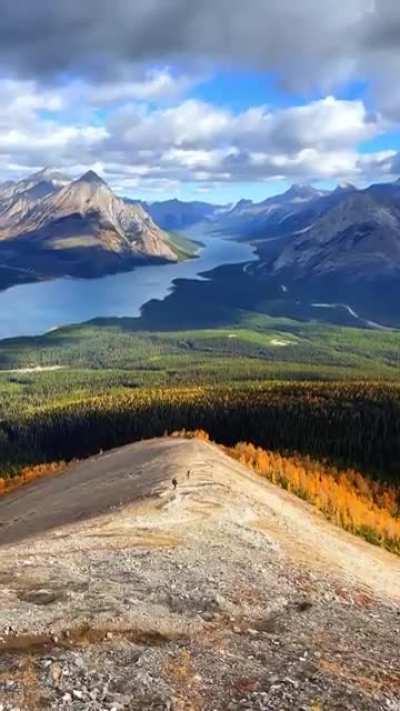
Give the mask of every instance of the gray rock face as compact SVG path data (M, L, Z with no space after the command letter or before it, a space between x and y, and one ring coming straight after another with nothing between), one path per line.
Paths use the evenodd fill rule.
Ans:
M252 237L256 239L290 233L293 229L308 223L315 210L323 210L324 200L331 196L328 192L316 189L308 185L293 185L285 193L273 196L259 203L255 203L250 200L241 200L231 208L219 211L215 216L214 221L216 229L235 235Z
M105 182L91 170L72 183L59 174L48 171L42 171L19 183L7 183L0 187L0 249L6 252L6 257L19 266L40 267L40 256L46 257L46 270L52 271L52 267L62 258L67 267L65 274L78 270L82 262L92 261L94 269L98 263L100 270L107 271L107 263L113 268L122 260L158 259L168 261L176 261L177 257L169 243L167 234L160 229L140 205L126 203L115 195Z
M371 191L355 191L345 195L343 200L302 232L296 234L275 261L273 267L274 271L289 270L298 277L303 277L336 273L341 274L351 274L353 279L369 278L400 270L400 191L398 191L399 200L384 201Z
M34 197L42 197L46 194L54 192L70 182L70 178L58 171L46 168L20 181L10 181L0 184L0 202L14 198L18 195Z

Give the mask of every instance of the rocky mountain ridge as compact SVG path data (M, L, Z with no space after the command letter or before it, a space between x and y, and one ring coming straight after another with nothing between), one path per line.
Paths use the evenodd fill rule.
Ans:
M217 205L201 201L183 201L176 199L142 203L147 212L151 215L155 222L160 225L163 229L172 230L181 230L192 226L200 222L216 219L219 214L224 212L225 207L221 205Z
M59 171L47 168L45 168L25 178L18 181L8 181L0 184L0 207L5 200L11 199L18 195L24 195L25 198L43 197L44 195L52 193L64 186L72 180L69 177Z
M381 202L373 191L352 191L318 218L314 223L300 233L293 235L293 239L289 242L274 263L274 270L289 269L295 270L297 276L316 274L320 277L325 273L336 271L342 273L351 272L352 278L371 277L376 274L400 268L400 190L398 203Z
M240 203L215 223L215 229L245 241L252 241L258 250L259 262L247 267L247 272L258 280L260 294L269 295L265 306L267 313L307 319L316 318L351 325L352 315L374 326L398 326L400 320L400 182L374 184L362 190L347 184L339 186L330 192L309 190L303 192L298 200L297 190L292 188L285 193L256 204Z
M318 516L306 503L262 479L209 443L167 437L129 445L72 465L67 470L0 499L2 538L0 548L0 642L1 656L0 701L5 711L20 708L133 711L257 711L346 708L361 711L396 708L399 687L398 646L399 558L339 530Z
M141 205L129 204L115 195L103 179L91 170L75 181L67 181L60 174L49 171L42 171L19 183L0 185L0 261L2 266L17 269L25 268L45 275L70 274L89 276L132 267L136 263L148 261L177 261L177 256L168 234L158 227Z

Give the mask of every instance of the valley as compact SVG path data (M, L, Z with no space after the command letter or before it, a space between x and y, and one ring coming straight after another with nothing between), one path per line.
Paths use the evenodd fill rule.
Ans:
M17 654L36 681L28 684L13 675L13 698L23 704L47 703L53 708L127 707L132 682L109 661L117 654L119 670L133 655L145 655L146 683L132 708L165 708L166 698L179 699L189 685L201 708L211 708L211 687L205 682L196 637L224 640L232 651L229 666L202 650L208 675L216 685L212 708L241 707L266 709L267 699L283 708L321 698L330 705L345 694L356 708L368 709L393 698L392 680L366 688L362 676L373 669L356 661L349 680L331 673L339 661L330 635L323 664L312 661L312 677L301 683L302 664L290 662L300 634L308 661L322 652L313 635L327 635L325 621L340 627L355 656L377 613L384 622L378 639L374 631L374 655L388 666L387 650L393 645L391 619L397 601L400 543L398 496L400 452L400 335L396 269L374 269L373 276L356 274L360 261L352 262L350 279L337 267L336 224L326 215L343 209L345 223L355 188L327 193L297 186L265 206L243 201L231 209L199 203L144 204L118 199L95 173L64 185L22 185L35 204L21 207L19 193L0 216L0 252L6 255L0 299L0 519L0 584L7 587L10 565L17 569L17 583L7 593L7 628L0 604L0 650L14 666ZM275 656L280 644L275 628L286 645L279 653L280 673L267 680L258 663L235 671L245 649L266 660L272 638ZM1 230L1 220L9 211L30 228L16 238ZM176 679L163 676L166 650L180 670ZM109 674L90 677L89 666L107 658ZM325 220L332 233L325 244L314 224ZM140 557L158 566L159 574L149 579ZM264 617L249 611L246 597L257 598ZM46 556L62 556L62 566L48 568ZM193 599L193 584L205 591L201 602ZM33 606L40 612L33 623L24 613ZM122 559L134 586L120 576ZM170 579L180 571L182 595ZM71 585L72 567L84 585ZM182 571L200 565L196 579ZM352 624L362 620L362 640ZM73 665L78 657L85 683ZM314 631L310 637L303 626L305 618ZM296 684L291 695L286 677ZM48 505L44 513L40 504L44 495ZM351 208L350 222L360 212ZM143 237L130 239L137 228Z
M138 266L132 271L126 271L97 278L86 279L69 277L49 280L16 286L0 292L0 338L28 335L37 335L66 324L77 323L99 317L127 316L139 318L143 305L152 300L163 301L173 289L177 279L186 280L202 279L202 273L221 265L255 259L254 249L251 245L238 243L215 237L209 237L199 229L190 234L191 239L184 242L191 245L192 253L191 258L181 259L176 263L171 264Z
M317 1L169 0L0 1L0 711L400 711L400 90L400 4L390 0Z
M46 281L36 286L19 286L0 294L0 306L4 321L0 326L0 337L35 334L60 326L101 316L138 316L142 308L147 318L163 318L166 326L181 317L181 305L191 304L183 323L190 328L235 320L237 310L251 310L272 316L369 328L388 328L400 326L399 258L400 228L400 183L375 184L361 191L349 184L328 192L296 184L284 193L257 203L243 199L233 206L171 200L152 204L117 198L97 174L89 173L72 182L51 171L43 171L10 187L0 188L0 277L3 288L29 281ZM19 320L19 302L32 304L33 312L24 314L29 327ZM208 272L206 281L178 281L203 275ZM197 265L182 265L184 261L197 256ZM79 308L81 290L89 294ZM14 318L7 317L13 304ZM52 304L52 309L42 308L41 304ZM116 277L100 277L117 272ZM243 266L228 266L243 261Z
M388 305L388 276L378 270L373 280L354 278L346 291L346 280L333 271L302 280L295 264L286 268L286 263L296 259L297 243L312 239L323 251L324 243L309 223L321 221L333 232L327 240L331 251L337 229L329 214L340 214L343 224L358 219L360 200L375 218L377 198L391 207L399 189L397 184L377 190L374 186L363 192L349 186L328 192L305 186L293 186L287 192L258 204L243 200L232 208L174 201L152 205L118 199L95 173L90 173L73 182L41 174L7 188L2 220L7 222L7 210L28 225L37 225L26 233L36 242L42 218L47 226L53 208L66 215L75 204L83 221L99 220L99 230L107 214L126 249L129 231L143 219L147 231L144 245L158 244L175 252L170 264L145 264L119 274L87 279L69 277L16 286L0 293L0 336L13 336L0 341L0 436L2 472L7 479L25 468L85 456L144 437L159 436L164 430L204 428L214 438L231 446L243 438L255 445L327 460L334 466L356 466L363 475L398 484L397 425L389 420L398 407L400 335L396 298ZM373 454L360 426L366 416L369 434L385 424L385 439ZM271 431L258 430L256 405L246 426L243 419L249 403L258 399ZM75 434L63 444L57 432L70 426L85 443L74 449ZM155 420L150 426L137 424L135 418L144 406ZM301 423L306 409L310 421L321 418L310 438ZM354 428L354 444L348 447L343 436L343 423ZM103 422L112 421L115 434L104 434ZM323 428L332 422L337 436L331 439ZM183 233L166 233L166 227L186 226ZM290 408L298 419L289 432ZM222 402L230 402L231 424ZM307 394L316 393L310 407L306 405ZM264 234L252 227L251 214ZM293 224L306 226L292 234ZM91 435L92 421L96 421L95 435ZM71 236L57 237L68 244ZM3 243L10 242L3 230Z

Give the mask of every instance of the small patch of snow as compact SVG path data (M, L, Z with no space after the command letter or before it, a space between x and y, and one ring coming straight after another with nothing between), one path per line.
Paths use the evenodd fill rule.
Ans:
M280 347L285 346L291 345L292 342L290 341L280 339L276 338L272 338L270 342L271 345Z
M333 309L337 308L341 308L348 312L351 316L357 319L360 319L359 315L355 312L353 308L346 304L336 303L313 303L310 305L316 308L329 308Z
M0 374L5 373L18 373L22 374L37 373L47 371L56 371L65 367L61 365L54 365L52 366L42 366L28 367L16 369L0 370Z

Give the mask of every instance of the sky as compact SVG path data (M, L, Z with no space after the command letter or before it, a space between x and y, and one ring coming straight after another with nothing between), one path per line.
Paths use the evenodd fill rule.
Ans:
M174 198L222 203L233 202L243 197L258 200L283 190L292 183L312 183L325 188L349 181L361 187L372 182L398 179L400 172L400 0L300 0L112 0L0 0L0 180L18 179L45 167L56 167L74 178L89 169L97 171L118 194L150 200Z

